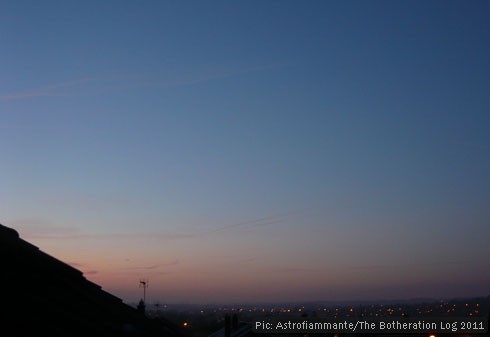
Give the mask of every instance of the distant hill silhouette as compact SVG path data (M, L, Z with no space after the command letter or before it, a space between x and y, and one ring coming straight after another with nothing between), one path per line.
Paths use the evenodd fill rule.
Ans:
M122 300L102 290L100 286L87 280L80 271L41 251L35 246L21 239L16 231L0 224L0 337L33 336L68 337L103 337L127 336L142 337L162 336L171 337L178 337L182 334L177 326L160 319L150 319L136 309L124 304Z

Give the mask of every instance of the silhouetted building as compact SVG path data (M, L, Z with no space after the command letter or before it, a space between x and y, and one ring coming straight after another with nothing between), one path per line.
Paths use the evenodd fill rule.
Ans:
M230 318L229 314L225 316L225 324L223 328L215 332L207 337L258 337L256 336L265 337L272 337L272 335L265 333L258 334L254 333L252 323L246 322L239 322L237 314L233 314Z
M30 336L71 337L93 336L98 337L136 336L147 337L157 336L176 337L181 336L180 328L163 319L150 319L136 309L123 303L122 300L102 290L100 286L87 280L80 271L60 261L41 251L35 246L21 239L16 231L0 224L0 336L5 337Z
M138 304L137 309L140 313L145 314L146 307L145 302L141 299Z

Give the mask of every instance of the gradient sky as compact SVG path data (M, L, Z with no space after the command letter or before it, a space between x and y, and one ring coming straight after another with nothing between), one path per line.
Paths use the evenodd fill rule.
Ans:
M490 293L490 1L275 1L3 1L0 5L0 221L46 252L82 270L87 277L128 302L140 299L139 278L150 278L149 300L162 302L281 301L473 296Z

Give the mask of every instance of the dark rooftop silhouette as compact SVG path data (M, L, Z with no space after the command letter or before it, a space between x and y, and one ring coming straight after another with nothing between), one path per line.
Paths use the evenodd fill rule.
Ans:
M255 335L253 331L253 326L251 323L239 322L238 317L235 313L231 317L228 315L225 316L225 324L223 328L215 332L207 337L251 337ZM265 337L270 337L270 334L261 334Z
M181 331L177 326L163 319L150 319L134 308L125 304L118 298L105 291L98 285L87 280L80 271L41 251L35 246L21 239L16 231L0 224L0 287L1 291L0 322L0 337L29 336L72 337L81 336L159 336L176 337L181 336Z

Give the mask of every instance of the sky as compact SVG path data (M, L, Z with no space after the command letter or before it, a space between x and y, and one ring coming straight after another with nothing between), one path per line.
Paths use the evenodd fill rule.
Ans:
M0 222L17 230L24 239L84 272L87 278L128 302L137 301L142 295L138 280L149 279L148 300L169 303L399 299L425 297L486 296L490 294L490 44L489 1L30 1L3 1L0 5Z

